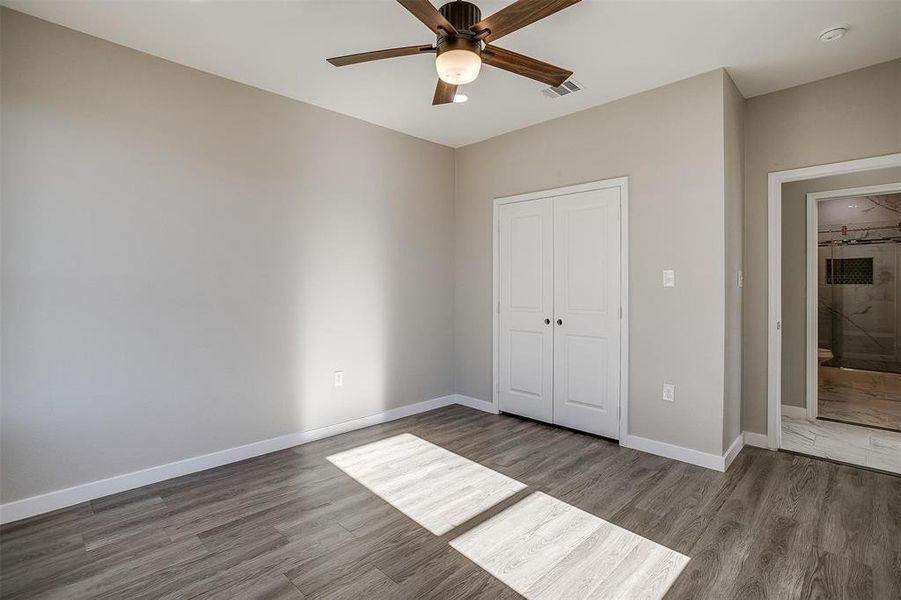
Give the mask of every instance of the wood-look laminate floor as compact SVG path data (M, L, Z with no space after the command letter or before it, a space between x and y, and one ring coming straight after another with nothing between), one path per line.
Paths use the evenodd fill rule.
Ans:
M0 597L9 598L519 598L519 594L450 545L480 532L477 528L540 493L689 558L665 597L669 599L794 598L901 598L901 478L791 454L745 447L725 474L623 448L600 439L507 416L497 416L454 406L120 494L0 528ZM329 461L327 457L406 432L528 486L442 535L432 534Z
M453 548L530 600L632 598L661 599L689 561L687 556L572 506L537 490L526 498L451 542Z
M408 433L403 433L329 456L328 460L384 500L434 534L442 535L475 517L524 488L524 484Z

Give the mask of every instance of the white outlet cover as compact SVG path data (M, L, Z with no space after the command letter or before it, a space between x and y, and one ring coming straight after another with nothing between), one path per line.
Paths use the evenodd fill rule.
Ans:
M675 287L675 270L663 270L663 287Z
M674 402L674 398L675 388L674 384L666 384L666 382L663 386L662 400L670 402Z
M335 387L342 387L343 385L343 379L344 375L343 371L336 371L334 374L334 383Z

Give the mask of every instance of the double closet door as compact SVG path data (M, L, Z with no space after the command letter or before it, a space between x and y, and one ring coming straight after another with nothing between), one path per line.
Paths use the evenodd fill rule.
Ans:
M621 292L620 187L602 189L500 205L498 229L498 392L499 410L618 439L619 435L620 382Z

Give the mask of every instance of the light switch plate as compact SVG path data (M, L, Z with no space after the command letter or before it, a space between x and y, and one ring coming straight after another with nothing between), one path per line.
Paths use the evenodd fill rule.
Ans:
M663 270L663 287L675 287L675 270Z
M664 383L663 386L662 400L670 402L674 402L674 396L675 388L674 384L670 384Z
M334 383L335 387L342 387L343 385L343 378L344 374L343 371L336 371L334 374Z

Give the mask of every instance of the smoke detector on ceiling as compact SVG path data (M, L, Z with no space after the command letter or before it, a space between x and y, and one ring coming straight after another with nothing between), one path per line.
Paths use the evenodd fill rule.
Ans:
M848 31L848 27L844 26L834 26L822 31L818 36L819 41L826 43L841 39Z

